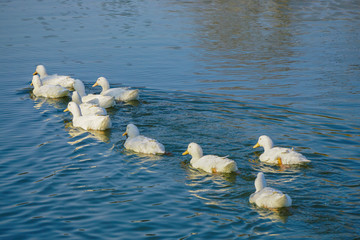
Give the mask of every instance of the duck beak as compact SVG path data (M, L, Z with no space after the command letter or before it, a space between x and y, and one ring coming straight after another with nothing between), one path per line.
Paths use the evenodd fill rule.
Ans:
M67 108L62 112L68 112L70 110Z
M38 74L36 70L33 74L33 75L37 75Z
M188 150L187 150L183 153L182 154L182 155L186 155L189 154Z
M252 147L255 148L260 147L260 144L258 142L257 144Z
M123 136L127 136L128 135L127 132L125 132L121 135Z
M91 87L95 87L98 86L98 82L97 82Z

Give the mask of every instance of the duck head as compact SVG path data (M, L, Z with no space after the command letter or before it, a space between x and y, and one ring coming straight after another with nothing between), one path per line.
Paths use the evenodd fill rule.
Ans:
M80 108L78 104L74 102L70 102L69 101L68 106L64 111L65 112L70 111L72 113L73 117L78 117L82 115L81 112Z
M124 136L128 136L130 138L135 137L140 135L140 133L137 127L133 124L128 124L126 130L125 134L124 132L123 135Z
M257 144L253 146L253 148L262 147L263 147L265 151L272 148L273 146L273 142L270 137L266 136L267 135L263 135L259 137Z
M41 78L46 77L47 75L46 69L45 69L44 65L37 65L36 70L33 74L34 75L35 75L39 74Z
M35 89L36 89L42 86L42 83L40 79L39 74L38 76L37 74L33 76L31 84L34 88Z
M92 87L100 86L104 89L102 90L105 91L109 89L110 87L108 80L104 77L99 77L95 83Z
M187 150L181 155L185 155L190 154L194 160L200 159L203 155L203 151L200 145L196 143L193 142L189 144Z

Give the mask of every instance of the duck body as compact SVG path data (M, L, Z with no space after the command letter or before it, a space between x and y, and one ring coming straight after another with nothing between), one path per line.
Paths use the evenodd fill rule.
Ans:
M89 94L87 95L82 97L82 101L87 103L94 104L104 108L109 108L115 106L116 103L114 97L110 96L105 96L97 94Z
M103 108L108 108L113 107L116 103L114 97L110 96L105 96L97 94L90 94L86 95L85 88L85 87L82 81L77 79L76 79L74 83L74 89L77 91L81 98L81 100L83 103L87 103L91 104L96 105Z
M129 101L138 100L139 92L137 89L133 90L132 90L128 88L112 88L114 89L110 89L101 93L101 95L106 96L111 96L115 98L115 100L120 101L125 101L123 102Z
M122 135L127 135L128 137L124 144L124 147L129 150L131 150L138 153L151 154L164 154L165 152L165 148L163 144L154 139L140 135L138 128L133 124L129 124L127 127L126 132Z
M302 154L295 151L293 149L280 147L273 147L273 143L270 137L266 136L267 135L262 135L261 137L260 135L258 142L253 148L259 147L260 146L264 148L264 152L259 157L260 161L265 162L271 164L284 164L288 165L295 164L301 164L311 162L310 160L309 160L304 156Z
M83 116L89 116L93 115L100 116L105 116L107 115L107 111L105 109L94 104L88 103L83 103L79 105L81 112Z
M200 169L206 172L211 173L229 173L238 171L238 169L237 165L235 161L227 158L225 157L221 157L214 155L207 155L203 156L203 152L201 146L195 143L190 143L188 146L187 150L183 153L183 155L190 154L192 157L191 161L190 159L190 164L195 168Z
M68 108L63 111L69 111L72 113L73 117L73 126L75 127L79 127L85 130L105 130L111 128L111 121L109 116L100 116L94 115L84 116L81 114L81 110L79 106L74 102L70 102L68 105Z
M261 171L260 174L259 172L255 181L256 192L250 195L249 200L250 203L254 203L255 204L259 207L261 207L273 209L285 207L290 207L292 204L292 199L288 195L283 193L279 190L269 187L266 186L266 181L263 173Z
M104 108L100 107L96 104L92 104L87 102L85 103L82 102L82 99L80 95L77 91L74 91L72 95L72 101L78 104L80 108L82 116L96 115L101 116L106 116L107 114L106 110Z
M236 163L232 160L225 157L221 157L214 155L206 155L196 160L195 159L191 159L190 164L195 168L201 169L209 173L214 173L218 172L227 173L236 172L238 169Z
M69 95L69 90L61 86L57 85L42 85L42 81L40 79L39 75L34 75L32 81L32 85L34 86L33 93L34 95L38 97L53 98L58 98L65 97Z
M97 86L101 86L102 87L102 91L100 94L104 96L111 96L115 98L115 100L120 101L129 101L138 100L139 96L139 90L137 89L133 90L125 87L126 88L110 88L110 85L107 79L103 77L99 77L93 87Z
M279 158L281 159L281 163L284 164L288 165L293 164L300 164L310 162L310 160L306 159L306 157L299 153L291 149L287 148L278 147L274 147L270 149L261 154L259 158L261 160L260 161L272 164L278 164Z
M97 116L94 115L90 116L84 116L74 117L73 120L73 126L82 128L86 130L105 130L111 128L111 121L109 116Z
M44 66L43 65L39 65L36 67L36 71L32 74L34 75L39 74L43 85L59 85L61 86L72 90L73 88L74 83L75 79L74 79L69 76L53 74L55 75L48 75Z

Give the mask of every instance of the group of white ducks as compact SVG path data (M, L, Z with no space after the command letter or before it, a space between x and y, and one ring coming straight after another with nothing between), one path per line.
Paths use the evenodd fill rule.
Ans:
M82 81L68 76L58 75L47 75L44 65L38 65L33 75L32 84L34 88L33 93L36 97L53 98L59 98L69 96L72 89L72 100L63 112L70 111L73 117L72 122L74 127L78 127L87 130L105 130L111 128L111 120L105 109L115 105L117 101L129 101L138 100L139 96L139 90L134 90L127 88L110 88L110 85L106 78L102 77L98 78L93 87L101 86L103 91L99 94L86 94L84 85ZM193 168L200 169L209 173L227 173L238 172L238 168L236 162L226 157L221 157L214 155L204 155L201 146L196 143L190 143L187 149L182 155L190 154L192 156L190 163ZM257 144L252 148L263 147L264 151L259 157L260 161L271 164L275 164L280 166L287 165L301 164L310 162L306 157L292 149L279 147L274 147L271 138L265 135L259 137ZM272 188L266 186L266 181L263 173L259 172L255 181L255 185L256 191L250 196L249 201L260 207L275 209L291 206L292 202L291 198L287 195L276 189ZM140 135L139 129L133 124L128 124L125 133L122 135L128 137L123 146L127 149L138 153L149 154L165 154L165 149L164 145L154 139Z

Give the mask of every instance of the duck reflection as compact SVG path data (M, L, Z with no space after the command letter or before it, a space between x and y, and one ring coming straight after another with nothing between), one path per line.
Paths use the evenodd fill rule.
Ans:
M46 104L50 105L56 109L65 109L70 99L69 97L55 98L50 98L36 97L31 90L29 94L31 99L34 100L35 106L34 104L34 108L39 109L41 109L42 108L44 104Z
M232 187L236 180L237 174L235 173L223 173L211 174L191 167L190 163L182 162L182 166L186 169L187 175L187 179L185 184L190 187L189 193L193 196L204 201L204 203L208 205L227 206L233 206L233 202L228 197L233 189Z
M140 162L144 162L143 163L151 161L155 161L163 159L163 156L161 155L150 154L138 153L130 150L124 149L123 148L122 153L129 156L131 155L135 155L139 157L140 158Z
M264 219L268 219L272 221L273 222L279 222L286 223L288 219L288 217L292 215L291 210L292 209L286 208L282 208L274 210L265 209L263 208L259 208L254 206L251 208L259 214L259 218Z
M85 136L79 139L77 139L74 141L69 141L68 143L71 145L78 144L76 143L82 142L86 139L92 138L93 139L107 143L110 141L110 130L100 131L91 130L87 131L73 126L72 122L69 122L65 123L65 128L68 132L72 139L73 138L77 138L82 135L86 135Z

